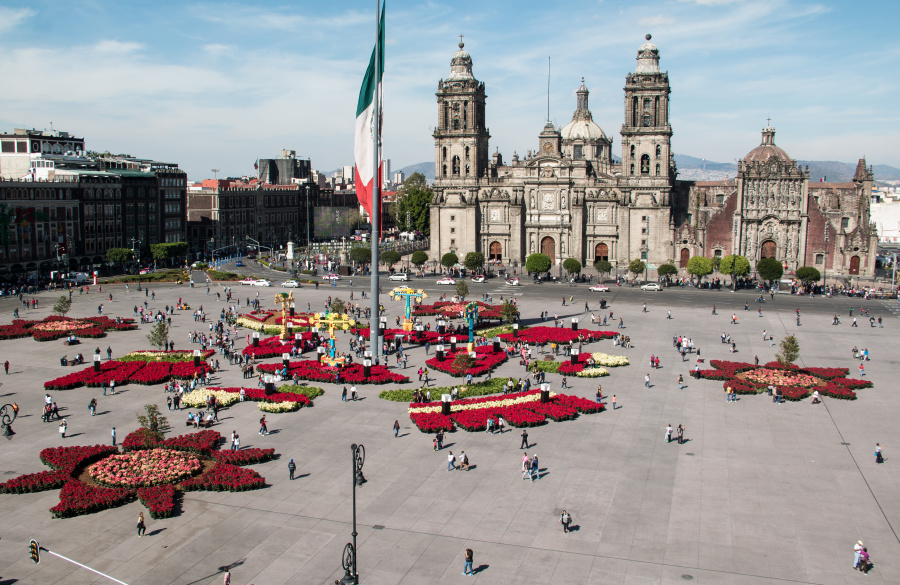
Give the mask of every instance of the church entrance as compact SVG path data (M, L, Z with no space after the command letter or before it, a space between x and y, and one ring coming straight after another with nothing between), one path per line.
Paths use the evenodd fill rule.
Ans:
M605 243L601 243L596 245L595 250L595 258L594 262L603 261L609 261L609 256L608 247Z
M760 254L760 258L776 258L777 245L773 240L768 240L762 243Z
M850 275L859 275L860 267L860 257L858 255L851 257L850 263L850 267L849 271Z
M682 248L680 255L680 268L684 269L686 268L690 257L690 251L686 248Z
M551 266L555 264L555 241L553 237L547 236L542 239L540 247L541 253L546 255L550 258Z
M502 245L498 242L495 241L490 244L489 249L489 260L499 262L501 262L502 258Z

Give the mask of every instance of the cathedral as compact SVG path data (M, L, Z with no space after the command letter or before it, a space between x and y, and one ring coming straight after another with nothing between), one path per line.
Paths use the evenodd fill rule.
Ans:
M862 158L851 183L810 183L809 174L774 143L774 128L764 128L761 143L740 161L736 178L728 181L691 182L678 180L671 145L669 73L659 70L659 51L649 35L639 48L634 71L626 75L620 160L613 157L612 140L593 119L589 106L589 93L582 80L571 121L560 129L548 122L539 134L536 148L505 163L500 152L489 153L485 84L474 77L472 59L461 41L451 61L450 75L437 84L438 121L434 133L436 174L431 212L431 257L436 260L449 251L461 256L479 250L488 260L520 266L530 254L539 252L548 255L555 266L572 257L587 267L602 259L623 270L632 259L642 259L652 267L671 262L683 270L692 255L721 256L737 253L746 256L753 267L761 257L775 257L791 272L801 266L815 266L831 277L874 274L877 236L869 217L869 197L874 177Z

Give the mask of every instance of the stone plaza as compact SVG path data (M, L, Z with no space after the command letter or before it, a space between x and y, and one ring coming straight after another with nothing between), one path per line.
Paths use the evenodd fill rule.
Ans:
M633 347L626 349L604 339L585 348L629 357L630 363L599 379L568 378L568 390L561 390L561 375L547 374L552 390L592 399L599 382L607 399L607 411L529 429L529 454L538 453L545 474L538 482L521 480L520 428L493 435L456 429L435 454L431 438L412 425L405 404L378 399L382 386L359 384L360 400L342 402L340 384L308 382L325 390L311 408L268 416L269 436L258 434L260 411L252 401L224 408L213 428L226 437L237 430L244 446L274 448L278 459L251 467L267 480L264 489L241 492L185 492L172 519L147 520L147 536L138 540L135 528L141 502L65 519L53 519L48 510L59 502L59 490L0 496L0 584L102 583L105 579L45 553L37 566L28 557L28 540L131 584L220 584L227 569L234 585L329 584L342 577L341 555L352 529L350 444L365 444L365 484L356 489L360 583L386 585L461 582L465 548L474 550L475 582L505 584L671 584L687 582L718 585L900 583L900 503L892 457L900 438L895 418L900 401L890 380L896 357L898 302L780 295L757 306L754 293L670 288L657 293L613 286L608 294L554 284L509 288L492 281L470 285L470 298L515 296L523 326L540 324L540 311L557 314L567 327L574 316L582 328L614 330L621 317ZM42 449L62 445L108 445L114 425L122 438L137 427L135 415L148 403L158 404L172 424L167 436L183 435L186 410L167 412L162 385L128 384L111 397L89 387L50 392L68 422L67 438L61 440L55 422L41 423L44 382L75 370L59 365L59 357L76 353L59 341L41 342L26 338L0 342L11 372L0 378L0 403L16 402L20 408L12 439L0 441L0 480L47 470L37 455ZM805 400L777 405L764 393L726 402L721 382L687 377L697 355L684 362L671 343L676 334L691 338L705 359L768 363L786 334L798 335L801 366L849 367L851 379L860 376L850 348L870 349L864 377L875 384L852 401L825 398L820 406ZM155 311L182 298L207 312L207 323L194 322L189 311L176 311L170 333L176 349L195 349L188 332L205 332L227 303L215 300L224 283L213 283L210 296L202 286L152 285L155 301L119 284L73 297L72 317L94 316L101 302L107 315L127 317L146 300ZM114 358L149 347L147 323L136 331L110 332L77 348L87 357L110 346ZM328 295L349 300L350 285L345 278L336 285L293 290L299 304L321 310ZM47 317L59 293L42 292L39 309L24 311L17 299L0 299L1 324L11 323L16 306L25 320ZM274 311L279 281L271 288L232 286L241 305L258 292L262 307ZM219 354L221 366L211 385L257 387ZM426 360L424 347L410 346L408 370L391 370L411 377L410 383L386 388L417 387L416 371ZM856 540L866 543L874 565L867 577L851 568ZM465 450L472 462L470 472L447 472L447 450ZM493 377L527 377L516 357L500 365ZM453 291L430 280L411 283L428 291L430 303ZM391 324L404 307L387 296L390 284L384 279L382 300ZM885 324L872 329L865 317L852 329L849 308L857 317L861 306ZM685 444L664 441L666 425L685 425ZM585 301L597 316L615 314L609 327L591 327ZM463 381L432 370L432 386L450 386ZM573 530L565 535L558 521L563 509L573 515ZM356 279L353 303L370 306L358 297L369 282ZM874 463L875 443L884 444L885 464ZM735 355L719 340L723 331L737 343ZM297 465L297 479L289 481L287 463L292 457ZM238 328L237 348L245 348L248 329ZM350 335L339 334L338 351L347 351ZM661 369L649 369L650 355L661 356ZM98 398L97 417L88 414L90 398ZM775 347L763 340L763 329L775 336ZM610 302L607 311L598 310L601 296ZM608 397L616 394L618 409L612 411ZM395 420L401 425L398 439L391 430ZM844 324L831 325L836 313Z

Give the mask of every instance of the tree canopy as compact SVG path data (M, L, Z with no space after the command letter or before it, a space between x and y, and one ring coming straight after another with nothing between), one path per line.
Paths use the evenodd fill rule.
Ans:
M106 261L115 265L124 266L129 261L133 259L135 254L134 251L129 248L109 248L106 253Z
M821 278L820 272L814 267L805 266L798 269L795 274L797 278L801 280L804 284L808 285L817 281Z
M613 268L611 263L606 260L599 260L594 263L594 267L601 276L609 274Z
M395 264L400 261L401 257L400 253L396 251L392 250L388 250L380 254L381 261L391 267Z
M646 268L646 263L639 259L635 259L629 262L628 271L637 276L644 272Z
M582 265L577 259L573 258L567 258L563 263L563 267L570 275L575 274L581 272Z
M762 258L757 264L756 268L760 278L766 281L774 281L780 279L783 274L783 264L774 258L768 257L770 258Z
M469 290L467 284L464 279L458 279L456 286L456 294L464 301L466 297L469 293Z
M459 263L459 259L457 255L452 252L448 252L443 255L441 259L441 265L446 268L451 268Z
M484 254L480 252L470 252L466 254L463 262L464 266L471 271L475 271L479 270L483 267L485 260Z
M710 275L713 271L713 264L710 258L702 256L694 256L689 259L686 268L687 272L694 277L696 277L698 282L705 276Z
M371 258L372 252L370 247L354 247L349 251L350 259L356 263L365 265L371 263Z
M69 312L71 308L71 302L67 296L63 295L58 300L53 307L53 312L57 313L62 316Z
M397 194L395 224L399 227L412 231L418 231L426 235L430 234L430 206L433 196L433 191L428 188L425 176L421 173L416 172L409 176L405 181ZM409 223L407 223L407 212L409 212Z
M412 264L420 268L428 261L428 255L423 251L419 250L414 252L411 256L410 261Z
M658 266L657 272L659 276L666 277L677 274L678 270L676 266L672 264L668 263Z
M147 338L150 345L160 350L164 350L168 342L168 338L169 328L165 320L158 322L151 328Z
M548 255L538 253L533 253L526 258L526 272L539 274L548 272L551 265L551 261Z
M163 243L151 244L150 249L152 257L155 261L161 261L184 256L188 251L189 247L187 242L172 242L170 243Z
M746 276L750 274L750 263L746 257L738 255L729 255L722 258L719 268L719 271L723 274L738 276Z
M783 365L788 365L794 363L799 357L800 348L797 339L794 335L788 335L780 342L780 351L776 353L776 360Z

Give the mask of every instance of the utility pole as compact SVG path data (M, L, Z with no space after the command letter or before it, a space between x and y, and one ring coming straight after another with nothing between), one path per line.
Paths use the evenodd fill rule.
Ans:
M217 173L220 172L220 169L216 168L210 170L214 173L214 180L218 181L217 180Z

